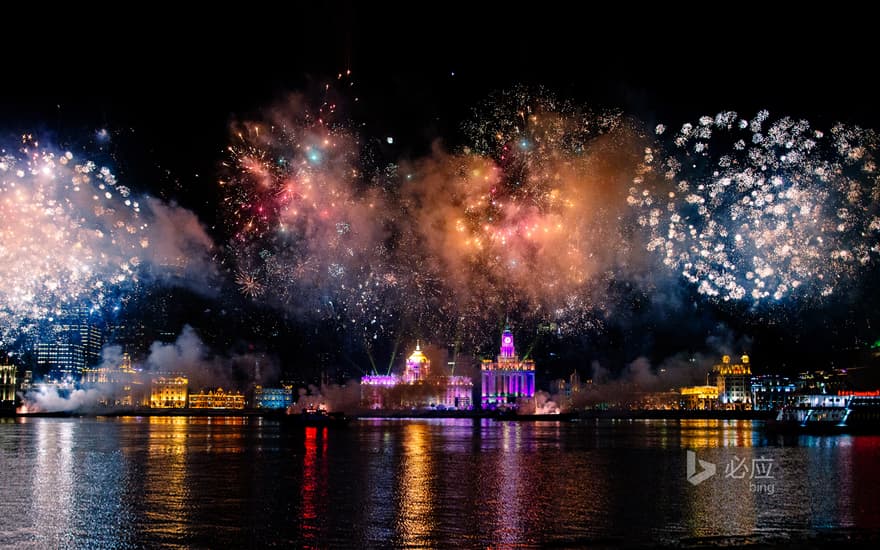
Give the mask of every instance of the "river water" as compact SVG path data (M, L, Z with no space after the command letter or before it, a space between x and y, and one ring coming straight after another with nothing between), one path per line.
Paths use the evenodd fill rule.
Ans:
M0 545L18 548L243 547L454 547L721 545L757 542L776 544L802 540L832 545L840 541L875 541L880 530L880 436L778 436L768 434L758 421L690 420L594 420L583 422L502 422L461 419L401 420L359 420L344 428L294 428L258 418L100 417L0 419ZM695 467L688 482L688 450Z

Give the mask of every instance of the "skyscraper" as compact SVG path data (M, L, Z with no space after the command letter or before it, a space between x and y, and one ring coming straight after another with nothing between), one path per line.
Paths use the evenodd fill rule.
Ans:
M62 330L68 332L71 340L77 342L83 348L83 358L86 366L94 366L100 362L103 343L103 335L95 314L85 307L80 306L67 308L64 312L60 322Z
M13 365L0 364L0 408L10 407L14 404L16 396L16 367Z
M515 404L518 399L533 397L535 392L535 366L534 361L530 359L520 360L515 350L514 339L510 328L506 327L502 334L500 352L495 362L488 360L483 360L481 365L482 383L482 406L487 407L502 407Z
M82 346L62 337L53 341L37 343L35 349L39 370L56 379L69 382L78 381L85 367L84 353Z
M77 306L66 308L53 325L35 346L37 364L40 370L60 380L78 381L85 368L99 364L103 342L101 330L89 309Z

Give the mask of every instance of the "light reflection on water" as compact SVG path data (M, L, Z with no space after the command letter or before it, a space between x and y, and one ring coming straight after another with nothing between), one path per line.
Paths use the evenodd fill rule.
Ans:
M301 530L303 543L310 546L318 545L324 528L323 522L327 512L326 508L328 504L326 480L329 476L327 459L328 427L304 427L304 442L305 450L302 463L301 500L302 504L301 519Z
M363 420L345 429L284 427L272 421L248 418L135 417L84 419L25 418L0 420L0 541L11 547L120 548L136 546L200 547L281 546L430 547L456 545L464 547L603 543L654 544L731 537L733 541L774 539L786 534L809 538L836 530L877 530L880 525L880 503L875 493L880 481L880 436L768 436L759 422L711 420L631 420L566 423L495 422L487 420ZM724 473L731 461L771 460L773 479L737 479ZM717 474L695 487L685 481L686 449L717 465Z

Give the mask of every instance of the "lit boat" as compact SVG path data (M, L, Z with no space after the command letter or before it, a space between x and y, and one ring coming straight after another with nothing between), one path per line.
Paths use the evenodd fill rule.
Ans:
M317 406L311 405L302 409L300 413L295 413L289 408L286 418L291 424L297 424L305 426L342 426L347 425L350 420L344 413L329 413L326 407L323 403Z
M842 391L835 395L799 395L794 403L782 408L774 421L768 424L772 428L806 431L849 432L854 431L880 431L880 390L866 392Z

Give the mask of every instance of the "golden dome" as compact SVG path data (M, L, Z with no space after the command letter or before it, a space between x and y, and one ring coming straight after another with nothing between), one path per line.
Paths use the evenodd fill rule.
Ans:
M417 340L417 345L415 350L409 357L407 361L409 363L425 363L429 360L427 358L421 350Z

